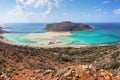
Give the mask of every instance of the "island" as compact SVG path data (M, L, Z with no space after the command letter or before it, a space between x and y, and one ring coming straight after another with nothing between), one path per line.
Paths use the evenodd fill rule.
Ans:
M73 31L91 31L94 29L90 26L85 24L79 23L75 23L68 21L62 21L64 22L56 23L47 24L45 28L43 28L47 31L43 33L31 33L26 36L28 38L35 41L38 40L43 40L47 39L49 41L45 43L48 44L52 44L50 43L57 45L57 44L61 44L63 47L63 43L59 40L56 39L60 39L62 37L69 36L73 35L70 33Z
M88 25L80 23L75 23L68 21L62 21L64 22L57 23L47 24L47 25L45 29L45 30L55 32L65 32L78 31L87 31L85 30L90 31L94 29Z

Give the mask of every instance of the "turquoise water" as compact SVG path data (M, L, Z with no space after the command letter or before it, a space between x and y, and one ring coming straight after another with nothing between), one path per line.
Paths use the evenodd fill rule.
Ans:
M9 39L9 40L19 44L36 44L38 42L34 41L33 41L25 37L30 33L8 33L3 35L5 36L5 37Z
M71 36L62 37L57 40L60 40L62 42L67 44L113 44L113 43L119 43L120 42L120 23L87 23L89 25L93 26L94 27L94 30L93 31L72 32L72 35ZM18 34L18 33L17 34L11 33L10 34L4 34L5 37L7 37L10 40L14 42L19 43L19 44L36 44L36 43L40 43L40 42L46 43L44 41L47 41L47 40L39 40L39 41L33 41L33 40L31 40L26 37L29 33L20 33ZM29 32L33 32L36 31L35 25L34 28L33 28L33 26L32 26L32 29L29 29ZM20 31L20 29L16 29L19 30L19 32L22 32L22 31L25 32L25 30L23 30L24 27L19 27L22 28L21 31ZM37 29L38 31L41 32L41 29L45 27L42 26L42 28L40 27L41 28L40 30ZM31 28L31 26L29 25L29 28ZM36 25L39 26L39 24ZM32 30L32 29L35 29L35 30ZM15 31L15 28L14 31ZM45 25L45 24L44 24ZM28 28L28 27L27 27ZM31 31L30 31L31 30Z
M69 36L61 38L62 40L69 44L111 44L120 42L120 34L107 34L92 32L74 32L73 31L72 36Z

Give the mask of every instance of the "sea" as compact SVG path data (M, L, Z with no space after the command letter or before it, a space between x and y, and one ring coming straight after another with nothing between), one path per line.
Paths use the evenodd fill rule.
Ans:
M58 39L62 42L66 44L80 44L84 45L89 44L116 44L120 42L120 23L85 23L83 24L87 24L94 28L92 31L79 31L71 32L72 35L59 38ZM20 44L36 44L41 41L34 41L26 37L29 33L34 32L46 32L45 27L48 23L11 23L7 24L3 24L2 27L4 27L5 30L13 32L21 32L19 33L8 33L4 34L5 37L14 42Z

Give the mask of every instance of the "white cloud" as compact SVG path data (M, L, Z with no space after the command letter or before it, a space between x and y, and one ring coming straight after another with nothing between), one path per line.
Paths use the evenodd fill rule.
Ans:
M32 0L34 1L33 4L34 7L38 8L46 5L50 3L49 2L48 0L36 0L38 1Z
M35 8L38 8L46 5L51 1L47 0L16 0L16 1L18 5L19 6L23 8L26 8L31 6Z
M15 17L24 16L29 17L34 15L34 13L30 12L24 12L24 11L20 6L16 6L16 8L10 11L9 12L8 14Z
M107 4L111 2L108 0L103 1L104 4Z
M115 10L114 9L114 13L118 15L120 15L120 8Z
M34 14L32 13L36 14L40 14L47 15L55 8L59 8L60 4L61 1L62 3L62 0L16 0L16 3L17 5L13 10L9 11L9 14L13 14L18 16L19 15L24 15L29 16ZM36 13L31 10L31 8L37 11L38 9L38 11L40 10L43 12L40 12ZM41 9L45 8L44 11ZM27 10L29 11L26 11Z
M40 21L47 21L45 20L52 21L50 20L56 18L54 17L56 16L52 17L48 15L51 13L56 9L62 8L61 7L61 5L65 4L63 2L66 0L16 0L16 6L11 10L10 10L8 14L9 14L8 16L10 20L10 21L21 22L28 21L26 22L30 21L33 22L37 21L35 22ZM69 2L74 1L76 0L67 0ZM50 17L49 18L48 20L48 16ZM54 14L52 14L50 15L54 16L52 15ZM62 2L63 4L61 4Z
M50 1L48 4L48 10L47 11L42 14L45 15L46 15L50 13L52 9L52 3Z
M57 9L59 6L61 5L59 5L60 1L63 1L61 0L53 0L55 1L54 5Z

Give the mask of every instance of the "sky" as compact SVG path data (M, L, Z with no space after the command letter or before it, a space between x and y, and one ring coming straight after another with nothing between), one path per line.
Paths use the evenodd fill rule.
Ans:
M82 22L120 22L120 0L0 0L0 23L7 23L24 22L58 22L65 21Z

